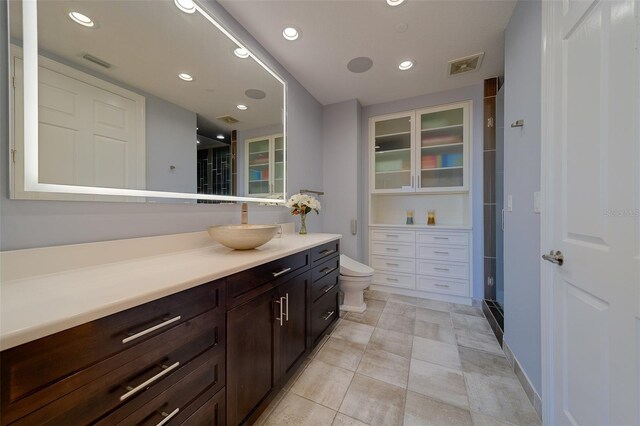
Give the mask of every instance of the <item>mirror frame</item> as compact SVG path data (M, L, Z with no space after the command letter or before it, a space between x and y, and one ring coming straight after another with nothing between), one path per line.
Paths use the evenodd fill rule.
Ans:
M194 200L208 200L234 202L253 202L273 205L284 204L287 199L287 90L288 86L286 80L270 68L249 49L249 55L263 68L283 85L283 112L282 116L285 158L284 169L284 192L282 198L275 199L237 196L128 189L39 183L38 130L38 31L37 0L23 0L23 53L24 75L24 192L35 192L98 195ZM239 47L246 48L237 38L202 7L194 2L196 10L199 13ZM10 6L7 1L7 11Z

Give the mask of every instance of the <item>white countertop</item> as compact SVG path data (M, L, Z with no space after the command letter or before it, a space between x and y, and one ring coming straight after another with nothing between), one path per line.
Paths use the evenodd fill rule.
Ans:
M6 280L0 283L0 349L3 350L128 309L141 304L193 287L341 238L338 234L309 234L305 235L284 235L254 250L235 251L214 243L201 247L157 253L146 257L137 252L134 259L93 265L45 274ZM55 256L56 248L26 250L23 259L33 259L34 253L47 254L47 262L52 263L51 256ZM20 263L21 251L3 253L5 265ZM88 248L108 243L113 249L114 242L88 244ZM60 251L70 250L66 247L60 247Z

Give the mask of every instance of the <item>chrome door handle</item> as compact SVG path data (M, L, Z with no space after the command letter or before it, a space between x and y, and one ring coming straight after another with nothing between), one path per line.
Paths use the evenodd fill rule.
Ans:
M135 394L144 389L176 368L180 365L180 362L176 362L170 366L162 366L163 369L164 370L150 378L139 385L135 387L131 388L132 387L127 387L128 392L120 396L120 401L123 401Z
M552 263L562 266L564 262L564 258L563 254L559 251L555 251L555 253L552 249L549 254L543 254L541 258Z
M285 298L285 317L287 322L288 322L289 316L289 297L288 293L286 293Z

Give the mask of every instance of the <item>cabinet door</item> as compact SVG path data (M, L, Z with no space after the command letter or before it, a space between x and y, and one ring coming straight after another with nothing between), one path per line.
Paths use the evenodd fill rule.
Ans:
M280 327L280 321L276 319L280 311L279 306L273 302L279 299L275 296L278 289L274 289L259 296L247 303L229 311L227 317L227 424L236 425L244 421L257 406L275 389L278 380L275 361L277 349L276 340L276 327Z
M280 295L283 305L284 319L282 327L280 329L280 371L283 382L287 380L292 372L294 372L298 362L304 358L309 348L310 342L308 336L310 335L309 330L308 304L311 281L311 274L310 271L293 278L279 287Z
M265 195L270 193L270 167L272 155L271 143L269 137L256 138L258 139L247 140L245 156L246 156L246 192L247 196Z
M284 194L285 159L284 138L282 135L276 135L274 138L274 152L273 157L274 161L272 171L272 183L271 192L277 194Z
M417 111L416 151L417 191L421 192L458 191L467 189L469 166L468 150L469 144L469 102Z
M371 180L372 192L415 192L413 166L414 160L414 150L412 140L414 129L413 113L387 115L371 121L370 130L371 150Z

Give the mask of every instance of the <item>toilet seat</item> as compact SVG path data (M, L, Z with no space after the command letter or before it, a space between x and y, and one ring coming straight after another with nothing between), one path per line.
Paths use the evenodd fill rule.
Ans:
M352 277L369 277L373 275L374 269L368 266L354 260L344 255L340 255L340 275Z

